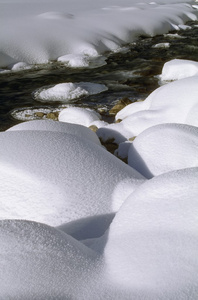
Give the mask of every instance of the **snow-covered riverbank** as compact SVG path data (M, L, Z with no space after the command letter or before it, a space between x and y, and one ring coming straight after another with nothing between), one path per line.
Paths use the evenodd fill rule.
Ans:
M61 111L59 122L43 120L21 123L0 134L0 300L28 299L65 300L129 299L140 300L196 300L198 293L198 261L197 257L198 241L197 227L198 218L198 88L197 62L182 60L174 60L165 64L159 79L163 85L154 91L143 101L130 104L120 111L115 118L119 123L105 124L95 111L72 107ZM0 0L1 11L0 62L2 67L12 69L35 63L47 63L53 59L68 63L68 55L76 62L87 62L91 56L98 56L104 51L117 49L125 43L133 41L138 34L153 35L166 32L172 28L184 28L185 20L196 19L197 7L194 1L160 1L140 3L136 1L67 1L7 1ZM77 96L81 93L94 93L106 90L106 86L81 83L80 87L73 84L59 84L35 93L42 100ZM111 154L102 146L98 137L104 140L113 139L119 146L115 154L128 159L128 165ZM90 124L100 128L95 134L89 129Z
M124 44L132 42L140 35L152 36L165 33L171 30L176 29L184 28L184 22L191 20L196 20L197 12L197 7L194 1L187 1L175 0L163 1L159 0L155 2L147 1L142 2L125 0L121 2L119 0L103 1L89 1L85 0L79 1L64 0L52 1L38 1L34 0L28 1L19 0L7 1L1 0L0 3L0 67L8 67L11 69L27 69L31 64L47 63L52 60L57 60L73 66L85 66L89 64L89 60L102 54L106 51L118 51Z

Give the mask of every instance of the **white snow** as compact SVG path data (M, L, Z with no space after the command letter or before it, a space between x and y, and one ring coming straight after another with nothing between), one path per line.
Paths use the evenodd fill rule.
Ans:
M71 237L56 229L43 224L28 221L4 220L0 222L0 237L1 241L0 252L1 256L0 263L0 295L1 299L37 299L71 299L71 297L77 299L86 299L86 290L89 291L90 283L94 277L98 258L96 254L81 243L75 240Z
M30 130L45 131L49 131L66 133L74 135L81 138L87 139L97 144L97 145L101 145L99 140L97 136L93 131L89 129L84 126L80 126L76 124L72 124L63 122L59 122L50 120L33 120L35 121L24 122L16 125L8 129L7 131L19 131Z
M64 1L44 0L40 1L30 0L29 1L21 0L6 1L0 0L0 17L1 21L0 32L0 67L5 67L12 63L23 62L29 64L36 64L47 63L52 60L65 60L65 56L70 55L69 65L74 67L87 66L87 56L91 57L103 54L106 51L113 51L118 49L127 43L133 42L139 34L152 36L158 34L164 34L179 25L183 28L184 23L189 20L196 20L197 16L197 10L193 1L187 0L173 0L165 1L159 0L154 4L146 0L144 2L123 0L96 1L83 0L79 2L68 0Z
M170 43L159 43L155 45L154 44L153 48L169 48L170 47Z
M198 75L198 62L192 61L190 60L174 59L164 64L162 71L162 73L159 77L162 82L164 81L168 81L177 80L188 77Z
M32 93L34 97L37 101L46 102L58 101L61 102L69 102L83 96L86 96L94 94L100 93L107 90L106 86L102 84L91 83L87 82L83 82L75 83L70 82L68 83L61 83L56 85L52 87L44 88L39 89Z
M104 253L107 275L117 290L122 290L123 294L119 299L144 299L149 300L158 299L162 300L169 299L196 299L198 292L198 282L197 275L198 265L197 252L198 242L197 225L198 203L198 187L197 182L198 168L186 169L170 172L154 178L146 182L132 194L128 198L122 206L113 221L108 232L101 238L93 243L92 247Z
M0 134L0 299L18 300L53 299L98 300L102 299L119 300L196 300L198 293L198 261L197 257L198 241L197 225L198 219L198 81L197 62L176 59L166 63L159 78L166 84L155 90L143 101L130 104L116 115L116 120L121 119L120 123L108 124L100 119L100 115L88 108L68 107L61 110L59 122L42 120L21 123ZM184 22L197 19L197 1L185 0L143 0L107 0L94 1L86 0L0 0L0 72L17 71L52 61L71 67L89 67L105 60L103 54L107 51L126 51L125 44L135 41L139 35L150 36L167 33L171 30L185 30L190 28ZM74 101L79 97L101 92L107 89L104 85L92 83L66 83L48 86L33 92L38 101ZM129 166L102 148L98 136L104 140L113 139L119 146L115 154L128 160ZM24 118L29 109L13 112ZM97 135L86 127L98 126ZM169 46L164 43L155 45L160 48ZM181 38L177 33L169 35L173 38ZM49 108L39 108L45 112Z
M95 121L99 121L101 117L96 111L89 109L78 107L71 107L63 109L60 113L58 118L59 120L59 121L77 124L86 126L87 127L88 127L95 124L94 123ZM101 123L104 124L106 123Z
M198 120L197 115L198 109L198 105L197 101L198 97L198 91L197 87L198 81L198 76L190 76L192 77L185 78L160 87L153 92L143 101L130 104L117 113L115 120L124 119L119 123L111 124L107 126L100 128L97 133L100 138L107 140L110 138L114 138L118 143L126 141L128 139L136 136L148 128L158 124L171 123L180 123L194 126L198 126Z
M129 165L136 169L142 174L148 178L162 174L169 171L182 169L190 167L198 167L198 128L182 124L164 124L151 127L140 134L136 138L130 146L128 154L128 161Z
M89 218L95 218L104 216L115 212L124 200L124 198L119 199L115 191L120 183L130 185L131 192L140 184L144 181L144 177L109 153L100 146L88 140L84 133L81 137L78 136L84 129L76 135L64 132L35 130L25 130L1 132L0 135L0 183L0 192L1 196L0 201L0 219L22 219L33 220L55 226L61 225L69 221L84 219L87 223ZM65 132L70 127L66 126Z

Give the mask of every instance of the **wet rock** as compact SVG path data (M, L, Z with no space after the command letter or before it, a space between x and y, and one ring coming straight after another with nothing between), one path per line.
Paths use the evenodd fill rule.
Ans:
M100 139L101 143L107 150L108 151L113 154L114 154L115 150L118 148L118 144L115 143L114 141L115 141L113 137L112 139L110 139L106 141L105 142Z
M127 140L131 141L134 141L136 137L136 136L132 137Z
M109 115L115 115L122 109L126 106L132 103L132 102L129 98L125 97L123 98L120 100L119 100L117 104L112 108L111 109L109 112Z
M89 126L89 128L94 132L96 132L98 129L98 127L94 125Z
M43 118L44 117L44 113L42 112L36 112L35 115L36 117Z
M58 113L54 112L54 113L51 112L46 115L46 116L48 119L57 120L58 118Z

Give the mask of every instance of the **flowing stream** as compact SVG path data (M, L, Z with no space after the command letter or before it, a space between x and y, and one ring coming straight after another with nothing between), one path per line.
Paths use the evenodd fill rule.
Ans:
M126 96L133 102L139 99L144 99L155 89L159 86L159 81L157 77L161 72L164 63L172 59L186 59L198 61L198 21L188 23L190 28L165 35L161 35L153 37L140 37L136 42L125 47L122 52L108 54L106 58L106 64L93 68L69 68L54 62L44 66L39 65L33 69L24 71L4 73L0 73L0 132L24 120L37 119L41 116L36 112L42 111L53 112L59 111L67 104L53 103L41 103L37 101L32 97L32 93L37 89L46 86L66 82L88 82L105 84L109 89L103 93L79 98L70 104L81 107L88 107L96 110L100 112L104 120L111 122L113 118L109 116L108 112L116 103L116 102ZM157 48L153 46L157 44L162 44Z

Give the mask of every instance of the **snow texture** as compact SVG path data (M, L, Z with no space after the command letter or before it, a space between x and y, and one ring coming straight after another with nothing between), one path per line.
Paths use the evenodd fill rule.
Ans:
M136 187L144 181L144 177L134 170L113 156L100 146L92 142L88 141L88 139L71 134L60 132L29 130L9 131L0 133L0 142L1 146L0 151L0 179L1 183L0 190L1 195L0 202L0 219L26 219L45 223L54 226L58 226L70 221L84 219L88 224L89 218L93 222L92 217L101 217L116 212L124 201L124 197L119 198L119 186L121 190L130 183L130 192L134 191Z
M0 237L1 241L0 252L0 298L13 300L24 299L87 299L84 296L90 287L90 283L95 276L95 269L99 259L95 253L78 241L58 230L49 226L39 223L27 221L15 220L4 220L0 222Z
M104 254L106 266L106 271L110 279L118 290L123 290L123 297L119 299L144 299L149 300L158 299L162 300L169 299L196 299L198 292L198 282L197 275L198 265L197 252L198 242L197 225L198 203L198 187L197 182L198 168L186 169L170 172L156 177L146 182L132 194L125 202L117 214L112 223L108 232L101 238L93 243L92 248L100 249Z

